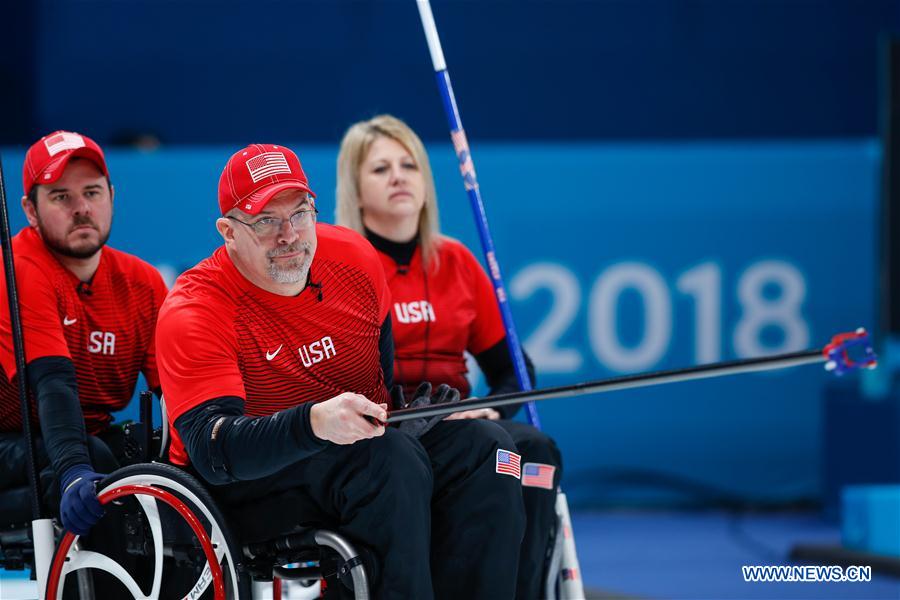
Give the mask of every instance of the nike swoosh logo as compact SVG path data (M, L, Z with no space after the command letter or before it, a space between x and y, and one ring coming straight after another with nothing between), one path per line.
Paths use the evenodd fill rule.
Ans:
M64 325L67 326L71 325L77 322L77 318L71 319L68 318L68 316L65 316L63 322Z
M275 356L279 353L283 346L283 344L282 344L273 352L267 352L266 354L266 358L269 362L270 361L275 358Z

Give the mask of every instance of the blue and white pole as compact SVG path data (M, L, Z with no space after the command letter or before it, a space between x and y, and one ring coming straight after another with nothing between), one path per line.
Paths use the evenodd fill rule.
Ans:
M485 259L498 303L506 333L506 338L520 388L524 391L531 391L532 387L529 379L521 346L512 316L495 249L476 176L474 165L455 99L430 4L428 0L416 0L426 37L450 130L451 137L459 163L461 173L475 219ZM540 421L534 402L528 402L525 407L528 420L531 425L540 428Z
M531 391L532 387L529 379L521 346L515 327L478 184L473 161L454 95L429 0L417 0L418 7L450 130L452 140L460 166L460 170L473 212L490 278L492 282L506 332L506 338L519 385L522 391ZM559 489L556 500L557 533L545 587L545 597L555 600L572 600L585 598L582 578L565 494ZM540 421L534 402L529 402L525 404L527 420L532 425L540 430Z

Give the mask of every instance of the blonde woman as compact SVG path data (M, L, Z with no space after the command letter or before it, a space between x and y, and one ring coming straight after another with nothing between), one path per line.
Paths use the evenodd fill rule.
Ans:
M506 342L505 332L489 278L471 252L459 242L439 234L437 201L433 178L425 148L418 136L402 121L386 114L351 125L342 140L337 169L337 223L364 234L377 250L385 270L393 302L392 318L395 349L394 382L404 387L407 395L423 381L449 384L466 397L470 393L464 352L472 353L486 377L492 395L519 390ZM540 598L546 552L556 520L554 508L556 490L561 474L561 456L553 440L532 426L509 420L519 407L474 410L453 415L447 419L493 419L510 433L522 456L523 497L528 521L520 555L516 597L522 599ZM530 377L534 383L533 367L526 356Z

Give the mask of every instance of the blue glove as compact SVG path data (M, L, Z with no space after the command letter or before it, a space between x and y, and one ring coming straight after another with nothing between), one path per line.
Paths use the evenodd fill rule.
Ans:
M63 475L61 479L62 496L60 506L60 513L63 527L77 535L86 535L90 529L104 514L104 509L97 498L96 487L96 482L103 479L104 475L96 473L88 465L80 464L69 468Z

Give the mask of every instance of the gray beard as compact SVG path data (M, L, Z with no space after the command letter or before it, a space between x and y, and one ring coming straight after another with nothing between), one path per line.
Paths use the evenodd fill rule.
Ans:
M301 258L293 260L286 264L278 265L271 261L268 266L268 274L271 279L277 283L286 284L293 284L306 281L307 276L312 262L311 249L311 245L308 241L301 244L270 252L266 256L270 258L284 254L305 250L306 254Z

